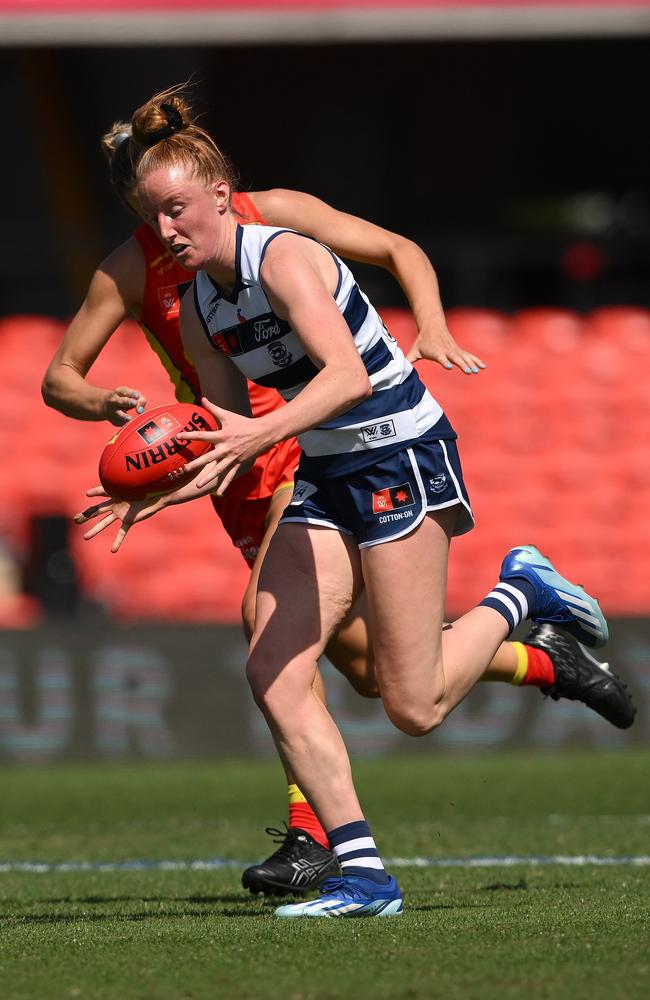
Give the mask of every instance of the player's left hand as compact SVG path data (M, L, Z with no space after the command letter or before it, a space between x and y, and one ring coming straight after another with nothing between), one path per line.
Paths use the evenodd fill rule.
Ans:
M90 540L102 531L116 523L121 522L110 551L116 553L119 549L132 525L149 518L165 506L164 497L134 501L120 501L109 497L100 485L87 491L87 497L102 497L102 500L78 513L74 517L75 523L82 525L98 517L103 518L82 536L86 540Z
M486 367L485 363L475 355L458 345L448 329L446 323L442 321L419 331L415 340L407 355L407 359L412 363L423 359L437 362L444 368L450 370L455 366L467 374L475 374Z
M271 442L265 441L260 431L261 421L251 418L217 407L203 396L201 404L216 417L220 427L219 431L195 431L178 434L179 440L188 439L203 439L214 445L212 449L190 462L184 467L184 471L195 472L204 469L204 474L197 477L194 481L198 489L214 483L216 486L215 493L219 496L223 495L235 476L248 468L256 456L269 447Z

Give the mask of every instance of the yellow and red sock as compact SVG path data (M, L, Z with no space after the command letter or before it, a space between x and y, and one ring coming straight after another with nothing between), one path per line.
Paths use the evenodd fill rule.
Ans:
M553 685L555 681L555 671L553 662L547 653L535 647L523 644L519 642L513 642L517 655L517 669L511 681L513 685L531 685L539 687L545 687Z
M329 849L330 845L327 835L315 813L296 784L290 784L288 788L289 804L289 828L299 828L310 834L323 848Z

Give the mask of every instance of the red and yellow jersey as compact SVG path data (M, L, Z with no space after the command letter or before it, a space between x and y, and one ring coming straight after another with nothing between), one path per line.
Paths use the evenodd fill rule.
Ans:
M181 298L193 281L194 274L180 266L147 224L139 227L134 234L143 254L146 265L146 276L139 322L151 347L158 356L170 377L178 400L184 402L197 401L201 395L198 377L191 360L185 353L181 339L179 318ZM258 457L250 471L237 479L228 489L228 497L243 499L257 499L272 496L278 486L276 464L272 448L270 453ZM253 416L262 416L284 404L277 391L249 382L248 386ZM245 193L233 193L232 208L245 224L266 224L250 198Z

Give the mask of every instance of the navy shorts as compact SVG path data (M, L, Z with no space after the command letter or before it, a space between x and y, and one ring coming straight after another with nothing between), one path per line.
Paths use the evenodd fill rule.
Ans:
M291 500L281 517L280 523L303 523L333 528L355 537L360 548L396 539L411 532L423 519L427 512L458 505L458 516L453 534L462 535L473 528L474 520L464 482L457 448L454 440L438 440L414 445L349 475L319 480L302 478L300 464L296 473L296 482Z

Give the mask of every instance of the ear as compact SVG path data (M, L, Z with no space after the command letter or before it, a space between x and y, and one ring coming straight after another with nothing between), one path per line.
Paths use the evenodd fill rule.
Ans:
M221 179L213 184L213 194L215 198L218 210L223 213L229 208L231 195L231 189L229 184L225 179Z

